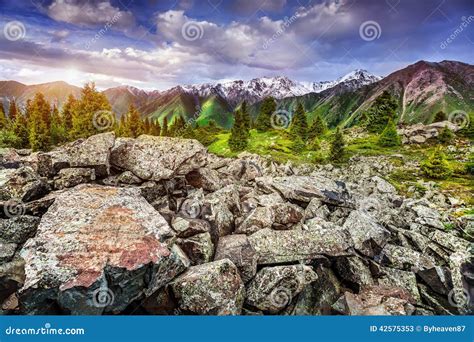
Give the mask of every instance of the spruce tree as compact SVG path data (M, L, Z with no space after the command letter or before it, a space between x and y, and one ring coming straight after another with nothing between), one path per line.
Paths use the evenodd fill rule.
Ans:
M396 100L392 97L388 91L384 91L374 102L365 115L367 116L367 131L374 133L378 133L382 132L388 123L389 119L395 120L397 107L398 106Z
M309 144L308 149L312 151L318 151L320 148L320 143L318 138L316 137L312 139Z
M175 118L168 131L169 135L170 136L174 137L178 137L182 135L186 125L184 118L180 115L176 117Z
M29 147L29 139L28 120L26 114L18 113L18 114L15 121L13 125L13 131L18 138L18 144L15 148L25 148Z
M304 143L307 139L308 135L308 127L306 115L303 105L300 103L298 105L294 115L293 115L290 127L290 132L294 138L300 137Z
M441 131L438 136L438 139L441 144L449 144L454 138L454 133L449 129L447 125L446 125Z
M169 136L168 125L168 119L166 115L163 119L161 130L161 136Z
M327 129L327 125L326 123L319 113L314 117L314 118L313 122L310 129L309 128L308 137L311 141L315 138L319 138L325 133Z
M9 112L9 118L10 122L14 122L18 113L18 109L17 108L15 99L13 98L10 103Z
M447 120L447 118L446 114L442 111L438 111L435 115L433 121L434 122L439 122Z
M51 114L50 137L51 143L53 146L64 142L66 139L65 129L62 122L62 117L61 117L57 108L54 104L53 109Z
M69 135L71 130L73 126L73 119L75 106L77 101L76 101L75 97L71 94L70 94L67 99L62 109L62 120L64 129L67 135Z
M151 134L155 136L160 136L161 134L161 127L158 120L156 120L152 122L152 130Z
M305 149L305 143L302 138L301 136L294 136L292 145L290 147L293 152L297 154L300 153L302 153Z
M330 161L338 163L344 161L345 157L345 143L342 131L341 130L338 126L333 136L333 138L331 142L330 155Z
M421 169L424 175L430 178L435 179L445 179L449 177L453 172L449 164L446 159L445 155L440 148L437 148L428 158L421 163Z
M6 129L8 126L8 120L4 112L3 105L3 103L0 107L0 130Z
M245 128L247 132L249 132L251 128L251 118L249 112L248 113L247 103L248 102L244 101L241 106L241 110L244 127Z
M143 122L140 114L133 104L130 104L128 111L126 115L125 134L126 136L130 137L135 138L142 134L143 134L144 131Z
M264 132L272 129L272 116L276 109L276 105L275 100L271 97L269 97L264 99L262 104L255 124L255 128L260 132Z
M233 151L241 151L247 148L248 144L248 132L243 114L241 110L237 110L234 116L234 124L231 130L231 135L228 142L229 148Z
M31 104L31 111L29 119L30 124L29 127L29 141L30 147L33 151L44 150L48 150L50 145L50 133L44 118L49 118L50 112L50 106L44 97L43 93L37 93L34 98Z
M143 128L144 134L150 135L151 133L151 123L148 117L147 118L146 117L144 121Z
M387 125L379 137L378 142L379 145L385 147L390 147L399 146L401 143L401 139L397 132L396 126L393 120L394 119L389 119L389 121Z

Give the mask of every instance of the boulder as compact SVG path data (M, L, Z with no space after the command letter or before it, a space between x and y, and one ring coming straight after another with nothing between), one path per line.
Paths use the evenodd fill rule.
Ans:
M271 313L276 313L280 311L290 304L295 297L309 284L317 280L317 274L313 271L311 267L302 265L294 265L290 266L282 266L266 267L259 271L253 280L248 283L246 290L246 304L261 310Z
M339 256L351 254L350 250L352 246L350 239L345 231L341 229L331 231L319 230L315 229L309 230L292 230L276 231L267 228L259 231L249 236L250 243L255 250L258 258L258 264L270 264L292 262L307 259L312 259L319 255Z
M279 203L271 205L274 215L274 228L278 228L283 229L289 228L293 225L299 223L303 219L304 215L304 210L298 206L291 203Z
M0 239L18 244L23 244L28 239L34 236L40 221L40 217L26 215L22 215L8 219L0 219Z
M447 267L435 266L434 267L418 271L417 273L426 284L434 291L439 294L447 296L453 287L450 270Z
M275 221L274 212L271 207L258 207L249 213L249 214L243 221L236 229L235 232L238 234L246 234L250 235L262 229L267 228L271 228Z
M367 262L362 261L364 260L357 256L352 256L350 257L340 257L336 258L335 269L340 278L348 283L359 291L362 287L375 284Z
M4 263L12 260L17 248L17 244L5 241L1 239L0 240L0 265Z
M417 286L417 284L415 273L391 268L383 267L380 271L378 282L379 285L390 287L396 287L401 288L407 291L412 297L416 302L420 302L421 299Z
M381 254L381 258L382 262L387 262L391 267L403 270L410 270L416 272L425 269L434 267L434 262L428 257L410 248L406 247L399 246L391 244L387 244L383 249Z
M20 253L25 261L26 281L20 292L20 301L24 304L26 313L41 306L45 301L54 302L63 310L75 314L95 314L105 312L120 312L132 301L154 292L187 268L190 262L177 246L169 246L167 241L175 234L164 219L140 194L140 189L113 188L94 185L81 185L58 194L55 201L42 218L35 237L27 241Z
M163 179L170 179L178 175L185 175L192 171L200 168L205 165L207 152L204 146L196 140L143 135L135 139L122 139L119 144L112 149L110 160L112 165L122 170L127 170L144 180L150 180L159 181Z
M224 259L208 263L190 267L185 273L181 275L171 283L173 293L179 304L180 309L193 314L208 315L240 315L244 299L244 287L237 268L229 259Z
M212 192L221 189L223 185L220 174L216 170L208 168L200 168L192 171L186 175L186 179L189 184L195 188L200 188L206 191Z
M387 230L378 224L373 218L363 211L355 210L350 213L343 226L349 233L354 243L354 248L363 254L369 257L373 257L379 253L385 245L390 234Z
M338 304L333 306L339 311L342 309L342 313L349 315L410 315L414 310L412 305L413 300L408 292L396 287L373 286L362 289L364 290L358 294L354 294L346 291L338 302Z
M349 202L349 197L344 183L330 180L330 179L319 176L291 176L287 177L260 177L256 179L257 186L265 191L272 192L277 192L287 200L295 200L308 203L314 198L319 198L322 202L335 205L341 205L352 206Z
M214 246L209 232L202 233L186 238L178 239L176 243L177 243L188 257L191 262L191 265L196 265L204 263L211 261L214 253Z
M69 188L83 183L87 183L96 180L95 171L93 168L67 168L65 169L61 169L58 173L54 180L54 189L60 189Z
M185 218L177 216L172 219L171 225L174 230L177 234L178 237L185 238L191 237L197 234L203 233L210 232L210 225L207 221L199 219Z
M100 178L106 177L109 173L110 166L109 162L110 152L115 142L115 134L112 132L94 135L86 139L80 139L62 146L55 150L50 152L38 154L38 172L43 176L51 177L57 174L61 169L68 168L93 168L97 177Z
M24 264L23 260L19 259L14 259L13 261L0 265L0 303L1 303L16 291L23 285L25 278L24 268Z
M246 235L242 234L237 234L233 235L225 236L219 239L214 260L228 259L236 265L240 272L241 277L244 283L245 283L252 279L256 273L257 269L257 256Z
M44 196L51 190L45 178L41 177L30 167L22 167L18 169L8 169L0 170L0 201L16 200L26 202L38 199Z

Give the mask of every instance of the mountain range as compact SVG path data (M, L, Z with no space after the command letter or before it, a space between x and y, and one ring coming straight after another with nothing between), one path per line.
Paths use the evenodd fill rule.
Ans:
M211 83L177 86L164 91L147 91L129 86L121 86L107 89L103 91L112 105L114 111L119 115L123 115L131 104L138 108L142 115L161 120L167 116L170 123L178 114L187 119L195 118L199 124L205 124L210 120L214 120L220 125L227 128L231 127L233 120L233 112L243 101L247 101L251 115L256 118L262 100L271 95L277 100L278 108L292 111L298 102L303 103L310 121L317 114L321 114L331 127L343 122L347 125L354 123L364 110L384 91L390 92L399 102L399 120L406 123L431 122L436 112L442 110L448 113L453 110L471 111L474 107L474 66L460 62L452 61L432 62L420 61L383 77L375 76L364 70L358 69L333 81L315 82L297 82L285 77L268 77L256 78L248 81L238 80L219 83ZM61 107L69 95L80 96L80 88L61 81L34 85L27 85L14 81L0 81L0 99L6 108L13 97L21 107L38 91L42 92L48 100Z

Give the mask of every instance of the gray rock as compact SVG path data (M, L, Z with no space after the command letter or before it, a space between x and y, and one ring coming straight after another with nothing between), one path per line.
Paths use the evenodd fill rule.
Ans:
M434 291L442 295L446 295L447 296L453 287L450 270L447 267L436 266L428 269L421 270L417 273L430 288Z
M228 259L236 265L240 272L243 282L247 282L255 276L257 269L257 256L246 235L242 234L236 234L234 235L225 236L220 238L216 249L215 260Z
M341 230L333 230L330 234L323 230L298 230L276 231L269 229L263 229L249 236L250 243L257 253L258 259L258 264L270 264L290 262L313 258L321 254L333 256L346 255L350 254L349 250L351 247L350 239L345 231Z
M215 170L208 168L200 168L200 169L192 171L186 175L186 179L189 184L195 188L200 188L206 191L210 191L210 192L219 190L223 187L223 183L221 179L220 173Z
M80 184L90 182L95 180L96 178L95 174L95 170L91 168L68 168L66 169L61 169L58 173L54 180L54 185L55 189L61 189L73 187Z
M274 212L271 207L258 207L249 213L249 214L243 221L236 229L235 232L238 234L246 234L250 235L262 229L267 228L271 228L275 220Z
M159 181L163 179L170 179L178 175L184 175L205 165L207 153L205 147L196 140L142 135L136 139L122 139L120 143L113 148L110 158L111 164L120 169L130 171L141 179Z
M336 259L335 268L336 271L341 278L355 287L359 290L364 286L373 285L374 281L368 265L360 258L356 256L349 257L340 257Z
M207 221L199 219L184 218L179 216L172 219L171 225L176 232L178 237L186 238L202 233L210 232L210 225Z
M391 268L385 268L387 267L381 269L382 272L380 277L378 280L379 285L390 287L398 287L403 289L410 293L413 298L416 302L420 302L421 300L417 285L416 277L414 273Z
M410 248L388 244L387 244L382 251L382 260L386 259L388 263L391 267L403 270L410 270L416 272L425 269L433 267L434 263L431 259L424 255Z
M274 213L274 218L275 224L285 227L290 227L295 224L299 223L304 217L304 210L298 206L290 203L278 203L270 206Z
M17 244L5 241L0 239L0 265L4 263L12 260L17 248Z
M30 167L22 167L17 169L0 170L0 201L14 200L26 202L38 199L45 195L51 190L45 178L41 177Z
M367 256L372 257L380 253L380 251L386 243L390 233L376 222L371 216L359 210L355 210L350 213L343 226L347 230L351 236L356 250Z
M280 311L290 304L295 297L309 284L317 280L317 275L310 267L302 265L295 265L291 266L284 266L266 267L259 271L255 277L248 285L246 291L246 303L249 305L258 309L272 313L276 313Z
M18 244L23 244L28 239L34 236L40 221L39 217L24 215L6 219L0 219L0 239Z
M54 203L42 218L35 237L27 241L20 254L25 261L26 281L19 295L27 310L43 305L38 301L39 291L41 300L57 301L61 308L77 314L95 314L107 311L120 312L132 301L141 297L147 293L152 293L186 269L190 262L179 248L167 246L167 239L173 237L174 233L167 223L140 194L140 189L130 189L106 187L94 185L81 185L58 194ZM98 304L97 300L107 296L114 301ZM96 298L102 292L104 296Z
M244 287L237 268L229 259L224 259L208 263L190 267L186 272L174 280L171 285L174 295L178 301L180 309L194 314L209 315L240 315L244 299Z
M24 268L24 264L23 260L19 259L14 259L13 261L0 265L0 303L1 303L16 291L23 285L25 277Z
M92 136L86 139L81 139L67 144L51 152L43 153L38 153L38 172L43 176L55 176L61 169L68 168L93 168L97 177L100 178L106 177L109 173L109 160L110 152L115 142L115 136L113 132L108 133L104 133Z
M191 262L191 265L196 265L204 263L211 261L214 253L214 246L209 232L201 233L190 237L177 240L177 243L188 257Z

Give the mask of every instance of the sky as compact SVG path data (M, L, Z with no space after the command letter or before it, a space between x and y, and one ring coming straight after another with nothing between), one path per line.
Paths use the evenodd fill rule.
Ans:
M293 80L309 82L333 80L355 69L365 69L374 74L384 76L419 60L437 61L454 60L474 64L474 0L468 0L191 0L0 0L0 80L14 80L27 84L35 84L61 80L79 86L93 80L100 89L122 85L129 85L144 89L163 90L177 85L213 82L240 79L247 80L258 77L285 76Z

